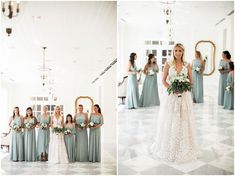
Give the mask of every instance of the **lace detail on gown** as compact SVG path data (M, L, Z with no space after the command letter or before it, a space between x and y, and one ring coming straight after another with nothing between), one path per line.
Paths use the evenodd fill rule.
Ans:
M162 105L160 107L157 128L157 133L155 137L155 141L151 147L150 151L153 157L164 160L168 162L183 163L198 159L197 158L199 153L199 149L196 140L195 126L195 122L192 113L192 98L190 92L184 92L181 97L171 94L169 95L165 92L166 95L164 96ZM178 75L173 65L171 63L167 80L174 76ZM185 65L180 72L188 76L188 70Z
M50 136L50 142L49 146L48 161L50 163L69 163L68 158L68 157L65 145L64 138L64 134L56 134L51 131ZM54 116L53 118L53 124L54 124L62 126L62 117L61 117L57 120Z

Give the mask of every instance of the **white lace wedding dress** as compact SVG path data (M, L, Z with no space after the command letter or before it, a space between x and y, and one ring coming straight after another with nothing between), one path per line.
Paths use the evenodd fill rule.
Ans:
M50 163L69 163L66 149L64 139L64 134L56 134L51 131L50 134L50 141L49 145L48 162ZM53 125L57 125L62 126L62 117L60 116L58 120L53 116Z
M168 95L166 91L166 95L163 96L163 101L160 108L157 125L157 133L155 137L155 141L151 147L151 153L153 157L167 162L182 163L189 162L197 159L199 153L199 149L196 140L195 127L195 123L194 119L192 115L192 101L191 92L186 92L182 93L182 97L178 97L177 95L173 94ZM169 64L170 66L167 79L168 83L171 77L177 75L177 72L174 67L173 64ZM188 76L188 70L185 64L180 72Z

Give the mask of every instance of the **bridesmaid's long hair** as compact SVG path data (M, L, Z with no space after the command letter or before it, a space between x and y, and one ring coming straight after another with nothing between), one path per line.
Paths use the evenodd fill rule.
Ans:
M26 114L25 118L29 117L28 116L27 111L30 110L31 110L31 114L30 117L33 118L33 111L31 107L28 107L26 110Z
M198 55L201 60L202 60L201 52L199 51L194 52Z
M135 61L136 52L135 54L134 52L130 54L130 58L129 61L130 61L132 66L134 67Z
M234 62L230 61L232 62L229 62L229 66L230 70L234 70Z
M93 105L98 108L98 111L101 115L101 109L99 105L97 104Z
M15 116L15 111L14 113L15 109L18 109L19 112L19 107L14 107L13 112L13 116L12 116L14 120ZM20 112L18 114L20 117Z
M154 54L149 54L148 57L148 61L147 65L151 65L151 60L154 56ZM156 64L155 61L154 64Z
M173 58L173 63L175 66L176 60L175 62L176 59L174 55L174 51L176 47L180 47L182 49L183 53L181 59L182 63L184 64L185 63L184 58L185 53L185 49L183 45L184 44L178 43L176 43L174 47L172 52Z
M67 125L68 121L69 116L71 119L71 123L73 123L73 119L71 114L67 114L66 118L66 122L65 122Z
M223 51L223 53L226 57L226 58L230 60L231 59L231 55L229 51L225 50L227 51Z

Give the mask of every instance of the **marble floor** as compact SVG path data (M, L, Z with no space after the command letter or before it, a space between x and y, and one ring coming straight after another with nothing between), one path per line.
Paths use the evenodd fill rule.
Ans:
M67 164L49 164L46 162L11 162L9 159L9 154L7 153L2 152L1 155L1 175L115 175L117 174L116 153L116 141L112 140L107 140L102 142L102 157L101 155L102 160L101 163L92 163L88 162L82 163L83 162L78 162Z
M148 149L152 142L153 141L156 128L156 123L158 116L159 107L142 108L138 109L128 110L121 106L119 106L118 119L119 130L118 141L118 174L123 175L199 175L233 175L234 171L234 150L233 148L234 144L233 140L234 136L234 126L233 119L234 121L233 111L225 110L216 104L216 99L212 97L205 97L205 103L201 104L194 104L194 115L197 127L197 136L200 146L201 154L197 161L185 164L176 165L163 162L153 159L150 154Z

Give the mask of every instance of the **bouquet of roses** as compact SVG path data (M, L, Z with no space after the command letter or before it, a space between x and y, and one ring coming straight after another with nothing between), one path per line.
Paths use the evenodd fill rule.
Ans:
M88 124L88 128L95 127L97 124L93 122L91 122Z
M85 127L85 123L79 123L81 124L77 124L79 128L83 129Z
M21 128L19 128L21 127L16 124L12 124L14 125L12 126L13 130L18 131L20 131Z
M226 87L226 90L229 94L231 92L232 88L232 87L229 83Z
M58 134L59 133L63 133L64 132L64 128L58 125L54 125L53 128L53 132Z
M148 70L148 75L153 76L155 73L153 69L149 69L151 70Z
M201 70L202 69L198 66L196 67L194 67L194 72L195 70L198 74Z
M47 129L48 127L47 123L40 123L40 128L43 129Z
M192 87L189 80L184 74L179 74L181 75L174 76L170 78L170 85L167 90L168 92L168 94L174 93L178 95L178 97L181 97L183 92L191 91Z
M25 129L31 129L32 128L32 124L30 123L25 123L24 126Z
M73 132L69 129L66 129L64 132L65 135L68 135L72 133Z

